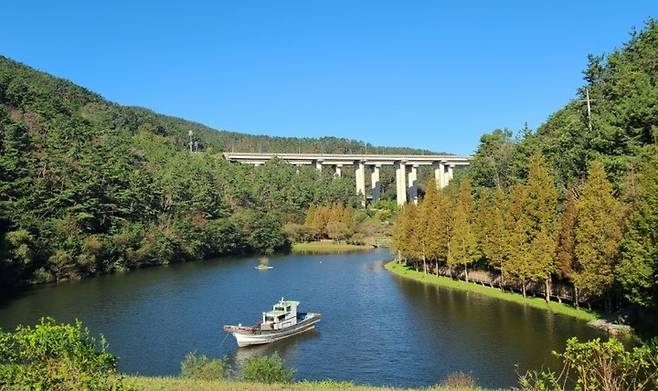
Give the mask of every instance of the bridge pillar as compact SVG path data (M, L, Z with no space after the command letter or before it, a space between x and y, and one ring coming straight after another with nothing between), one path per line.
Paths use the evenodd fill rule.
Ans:
M417 171L418 165L414 163L410 168L408 175L408 183L409 201L416 203L418 202L417 190Z
M400 161L395 163L396 175L396 196L398 205L403 205L407 202L406 181L406 167L405 163Z
M362 202L365 206L365 165L363 161L358 161L356 164L355 174L356 184L356 192L358 196L363 197Z
M448 169L446 181L446 186L448 185L449 181L453 179L453 172L455 165L453 164L449 164Z
M438 189L445 187L445 167L443 161L433 162L434 176L435 182Z
M342 176L342 164L336 164L335 167L335 176L340 177Z
M321 172L322 170L322 162L320 160L316 160L315 162L315 166L316 170Z
M372 198L373 202L379 200L381 196L380 170L381 165L377 164L373 166L371 177L371 182Z

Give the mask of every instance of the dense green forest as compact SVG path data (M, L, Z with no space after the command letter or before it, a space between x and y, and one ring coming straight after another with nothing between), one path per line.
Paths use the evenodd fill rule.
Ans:
M496 130L483 136L471 165L446 189L438 191L429 183L424 199L418 206L410 205L403 210L394 237L394 245L400 258L425 271L457 276L520 291L573 302L576 306L584 304L612 310L629 305L639 309L658 306L658 23L650 19L642 31L633 33L625 46L605 56L591 56L584 72L585 85L579 89L576 97L534 132L526 128L516 137L508 130Z
M287 223L303 223L309 205L336 203L359 206L350 177L337 178L328 172L319 173L310 168L296 168L282 162L273 161L261 167L233 164L221 159L219 152L223 150L277 152L347 152L374 151L390 153L420 152L403 148L378 148L357 141L333 138L301 139L256 136L214 130L198 124L157 114L145 109L118 105L69 82L35 70L0 56L0 288L18 284L54 281L157 264L246 252L267 253L284 250L290 245L283 227ZM190 129L202 152L190 153L187 148Z

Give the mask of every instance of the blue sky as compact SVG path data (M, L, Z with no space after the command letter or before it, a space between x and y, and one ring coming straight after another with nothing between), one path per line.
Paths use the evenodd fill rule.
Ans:
M156 111L200 122L215 128L270 135L315 137L326 135L355 138L380 145L401 145L468 154L476 148L480 135L495 128L520 129L526 120L533 129L575 95L588 54L609 52L626 41L631 27L641 28L647 17L658 16L658 4L651 1L610 2L606 1L452 1L191 1L21 1L3 3L0 53L41 70L72 80L118 103L148 107Z

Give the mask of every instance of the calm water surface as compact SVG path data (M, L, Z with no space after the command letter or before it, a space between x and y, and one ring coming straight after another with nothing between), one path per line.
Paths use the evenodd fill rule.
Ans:
M95 333L104 333L110 344L110 350L119 357L120 371L150 375L177 375L181 361L187 352L193 351L215 357L227 356L236 366L251 356L277 352L295 372L298 379L336 379L376 385L421 386L438 383L449 373L459 370L472 373L482 386L497 387L515 385L517 372L553 364L550 351L562 348L568 336L593 337L598 335L583 322L568 317L472 294L401 279L387 272L382 265L391 256L385 249L371 252L342 255L312 255L272 257L269 262L275 269L265 272L254 271L257 258L229 258L147 269L32 289L0 302L0 328L12 329L19 323L35 323L41 316L50 315L61 321L80 319ZM221 326L230 323L252 324L280 297L302 300L302 310L320 312L324 315L317 330L270 345L238 349L233 337L226 338Z

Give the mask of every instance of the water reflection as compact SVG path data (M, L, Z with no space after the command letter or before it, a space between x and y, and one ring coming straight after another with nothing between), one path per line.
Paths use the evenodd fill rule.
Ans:
M230 365L235 368L239 368L250 358L261 356L270 356L276 353L281 358L285 361L291 361L296 359L299 346L304 343L319 338L321 333L316 329L312 329L304 333L268 344L260 345L254 345L240 348L236 347L233 351L226 356ZM234 338L230 335L226 343L235 344Z

